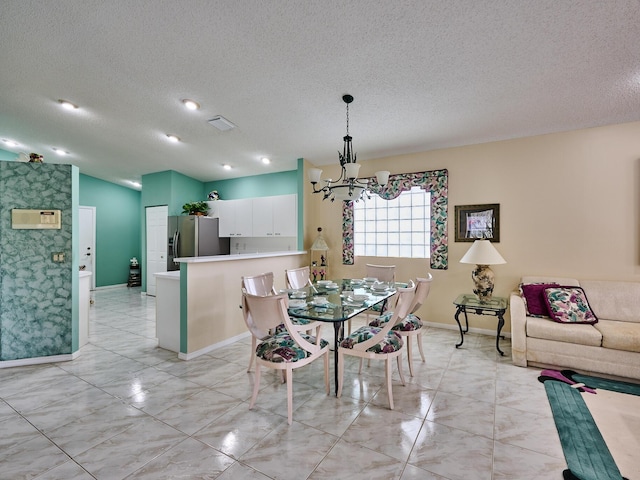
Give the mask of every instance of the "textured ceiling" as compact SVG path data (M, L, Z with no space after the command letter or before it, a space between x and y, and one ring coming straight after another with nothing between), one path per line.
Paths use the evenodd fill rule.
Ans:
M144 174L171 169L204 181L294 169L296 159L302 157L318 165L336 163L345 130L344 92L356 97L350 108L350 130L359 161L392 155L640 120L640 2L636 0L528 1L418 0L392 1L278 0L107 0L1 0L0 5L0 139L13 139L22 145L13 148L0 144L5 150L43 153L46 161L78 164L80 172L124 185ZM238 127L221 133L206 122L215 115L223 115ZM195 99L203 107L194 113L181 107L181 98ZM63 111L56 100L67 99L82 107L74 112ZM60 146L71 154L62 161L51 148ZM166 140L166 133L178 135L183 142L173 145ZM260 163L262 155L273 159L268 167ZM222 169L223 162L234 166L229 173Z

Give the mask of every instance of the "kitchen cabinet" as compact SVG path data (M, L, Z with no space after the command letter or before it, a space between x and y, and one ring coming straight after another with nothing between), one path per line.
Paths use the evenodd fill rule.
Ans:
M253 212L252 199L248 199L228 200L218 201L219 205L219 237L253 237Z
M291 194L285 195L266 197L261 197L252 199L253 218L253 237L296 237L298 232L297 211L297 194Z

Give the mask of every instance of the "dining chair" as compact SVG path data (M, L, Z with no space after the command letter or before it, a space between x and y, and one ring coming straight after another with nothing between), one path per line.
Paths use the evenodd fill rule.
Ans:
M274 286L274 272L267 272L258 275L241 277L242 281L241 288L250 294L259 296L276 295L277 292ZM294 318L292 320L294 324L305 325L308 333L315 329L316 338L319 340L322 323L304 319ZM250 371L255 357L254 353L256 349L258 340L255 336L252 336L252 340L250 358L247 371ZM267 337L281 330L280 325L273 330L265 334Z
M246 289L247 292L253 295L265 296L268 295L277 294L274 284L274 272L267 272L252 276L241 276L242 283L242 287Z
M417 287L411 280L407 288L397 288L397 302L392 317L382 327L375 327L367 325L361 327L340 342L338 349L338 389L337 396L341 397L344 381L344 368L345 356L355 356L361 358L359 373L361 373L363 359L379 359L385 361L385 376L390 409L394 409L392 386L392 379L391 360L396 358L399 375L403 386L405 382L402 368L401 355L404 348L403 337L391 328L397 323L404 319L408 313Z
M422 342L423 322L415 313L424 303L430 291L432 279L432 275L429 273L427 278L417 278L415 294L411 304L409 308L409 312L404 319L397 322L391 329L406 338L407 352L410 376L413 376L413 366L412 343L411 337L416 337L419 351L422 361L425 362ZM393 311L387 311L382 315L369 322L369 326L380 327L393 318Z
M310 277L310 267L308 266L298 268L290 269L285 270L285 274L288 287L294 289L300 289L312 285Z
M274 295L277 293L274 286L274 272L266 272L261 274L250 276L241 276L241 291L245 291L250 294L261 296ZM258 338L252 334L250 358L247 372L250 372L255 356L255 351L257 346L258 340L262 341L272 335L273 332L264 332L264 337ZM248 313L244 308L243 310L243 314L246 323Z
M371 278L376 278L379 282L383 282L392 285L395 281L395 273L396 265L388 265L366 264L366 277ZM382 304L378 304L374 305L365 312L366 318L366 323L369 323L371 315L378 315L383 313L387 309L388 303L386 299ZM348 327L348 333L351 334L351 320L347 321Z
M249 408L253 410L260 388L261 366L277 370L281 370L284 374L284 380L287 385L287 408L288 424L292 425L293 389L292 375L294 369L302 367L324 356L324 370L325 390L329 395L329 343L322 338L318 343L314 337L304 333L305 325L294 325L289 316L287 310L287 294L278 295L258 296L243 292L242 303L246 324L253 338L261 340L254 352L256 363L256 368L253 392ZM264 337L267 332L282 324L284 325L284 330L272 336Z

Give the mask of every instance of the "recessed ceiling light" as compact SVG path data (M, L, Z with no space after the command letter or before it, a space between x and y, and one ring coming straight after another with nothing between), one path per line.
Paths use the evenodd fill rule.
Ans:
M180 142L180 138L177 136L172 134L168 134L166 135L170 142L176 143Z
M66 100L60 99L58 101L62 107L68 110L73 110L78 109L78 106Z
M12 147L18 147L19 145L20 144L12 140L8 139L3 139L3 141L7 146Z
M54 152L61 156L64 156L68 154L68 152L64 150L59 148L54 147L52 148Z
M192 100L188 99L183 99L182 101L185 107L190 110L196 110L200 109L200 105L196 102Z
M261 161L262 161L263 164L269 164L271 163L270 159L266 157L262 157Z
M226 170L231 170L232 167L228 164L223 164L223 168Z
M143 185L142 184L136 181L129 181L129 183L133 186L137 188L139 188Z

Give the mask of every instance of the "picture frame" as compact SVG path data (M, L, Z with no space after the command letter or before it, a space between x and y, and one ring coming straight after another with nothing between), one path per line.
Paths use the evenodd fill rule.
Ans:
M494 243L500 243L500 204L481 204L479 205L463 205L455 206L455 242L472 242L478 239L487 239Z

